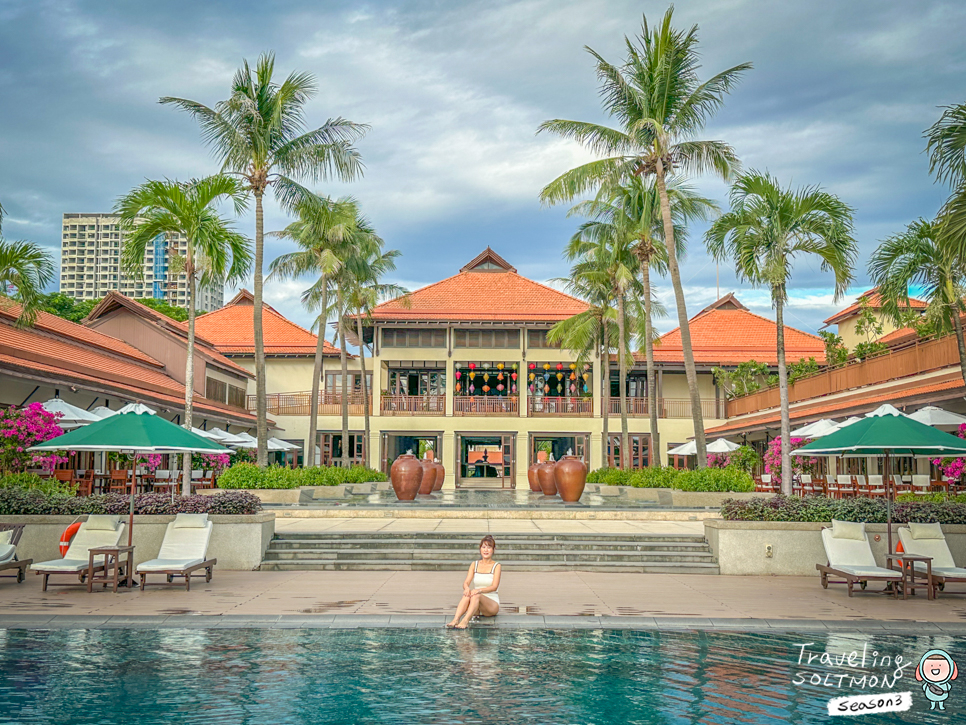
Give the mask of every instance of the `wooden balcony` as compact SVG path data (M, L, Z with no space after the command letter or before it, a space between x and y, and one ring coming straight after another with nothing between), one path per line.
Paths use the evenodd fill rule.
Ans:
M789 386L789 403L817 398L937 370L959 364L959 359L955 335L950 335L942 338L915 342L909 345L866 360L831 369L797 381ZM727 418L778 407L780 403L778 386L727 401Z
M274 393L266 395L267 410L269 414L283 416L308 416L311 409L311 391L286 393ZM343 394L320 392L318 406L318 415L335 416L341 416ZM349 393L348 398L348 409L349 415L364 415L364 410L363 394L359 393ZM247 404L249 412L254 412L256 408L256 396L249 395Z
M535 417L560 416L575 417L593 417L594 411L593 399L589 397L556 397L544 396L542 397L528 397L528 415Z
M454 409L453 416L519 416L519 398L515 396L455 396L453 400Z
M648 398L634 397L627 397L627 415L630 417L645 417L649 416ZM621 411L620 407L621 400L618 398L611 397L609 403L609 411L610 417L621 416ZM660 405L658 411L660 416Z
M436 415L445 415L445 395L423 395L417 396L395 395L382 395L380 402L380 411L383 416L406 416L415 415L419 416Z

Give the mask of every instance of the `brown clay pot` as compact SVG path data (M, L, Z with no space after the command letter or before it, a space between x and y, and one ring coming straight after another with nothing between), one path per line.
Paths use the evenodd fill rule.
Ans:
M547 452L543 450L537 451L537 463L545 463L547 460Z
M542 492L537 475L537 470L543 464L540 462L534 462L527 470L528 481L531 492Z
M585 488L587 473L587 468L581 459L575 456L568 455L561 458L554 468L554 477L558 493L564 502L578 502Z
M536 473L538 482L544 495L551 496L556 495L557 491L554 474L554 470L556 463L549 461L538 465Z
M420 463L422 470L422 476L419 488L419 495L430 495L434 489L437 473L436 465L431 458L424 458Z
M390 480L398 500L414 500L419 490L423 472L422 466L416 457L410 453L399 455L393 463L390 470Z
M445 469L443 465L437 462L436 461L435 466L437 471L435 484L433 490L437 491L441 489L443 485L445 477Z

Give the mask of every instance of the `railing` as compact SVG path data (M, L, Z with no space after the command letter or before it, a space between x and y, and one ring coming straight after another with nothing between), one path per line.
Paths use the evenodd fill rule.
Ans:
M381 414L387 416L412 415L445 415L445 395L437 395L407 396L403 395L385 395L381 396L380 408Z
M661 398L659 402L659 418L692 418L691 402L690 398L682 399L675 399ZM704 419L723 419L725 415L725 400L701 400L702 415Z
M789 403L821 397L937 370L958 364L959 360L955 335L924 341L917 341L907 347L892 350L884 354L823 372L797 381L789 386ZM780 406L778 387L774 387L727 401L727 418Z
M634 397L627 397L627 415L631 417L647 417L649 413L648 398ZM621 398L610 397L609 412L610 416L621 416ZM659 413L660 415L660 406L658 406Z
M299 416L308 416L311 408L311 391L299 392L266 394L267 412L274 415ZM318 415L341 415L343 394L339 393L319 393ZM348 411L350 415L363 415L364 411L363 395L359 393L349 393L348 398ZM250 394L247 398L247 409L253 413L256 409L256 396Z
M519 398L515 396L455 396L453 400L453 416L477 416L496 415L515 416L519 415Z
M551 416L555 415L585 417L593 417L594 406L592 398L572 397L556 397L545 396L541 397L528 397L528 415L533 416Z

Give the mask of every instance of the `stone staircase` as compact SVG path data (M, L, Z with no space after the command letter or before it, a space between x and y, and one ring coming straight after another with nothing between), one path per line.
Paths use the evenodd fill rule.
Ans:
M564 571L568 570L631 573L719 574L718 566L707 542L702 535L672 534L526 534L497 534L497 561L517 571ZM424 570L463 571L478 554L477 547L481 535L476 533L375 533L287 533L278 535L271 541L260 566L260 570Z

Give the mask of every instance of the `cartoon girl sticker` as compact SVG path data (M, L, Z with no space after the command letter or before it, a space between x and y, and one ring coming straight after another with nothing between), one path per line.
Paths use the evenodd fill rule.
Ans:
M925 696L930 703L930 710L939 709L944 710L944 703L948 699L951 687L951 681L956 679L958 675L958 669L956 664L948 653L941 649L933 649L926 652L922 657L916 671L916 680L922 682L922 688Z

